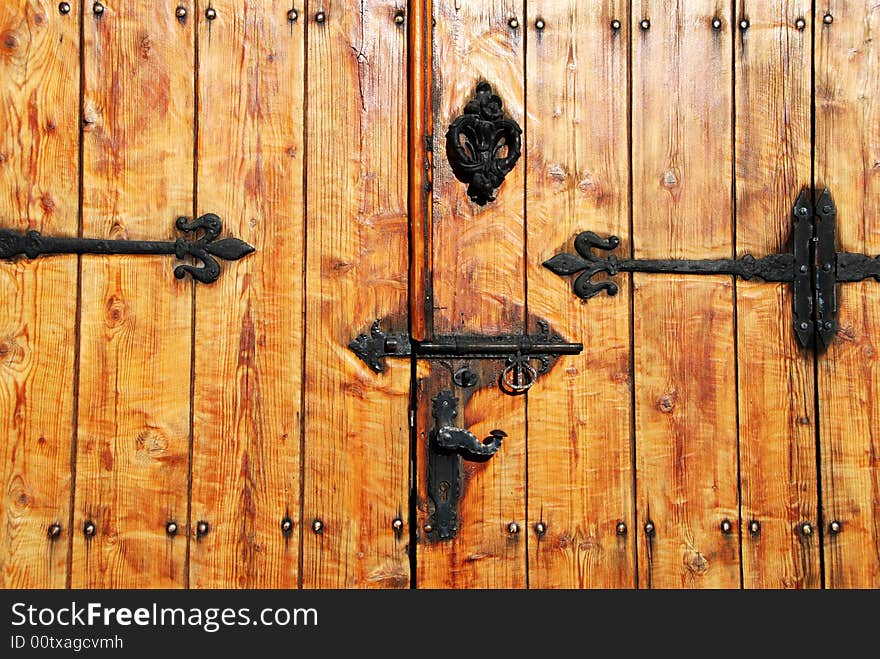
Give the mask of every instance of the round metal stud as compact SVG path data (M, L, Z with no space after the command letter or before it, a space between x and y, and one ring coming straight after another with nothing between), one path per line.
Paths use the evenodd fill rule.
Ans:
M210 528L209 524L205 521L198 521L196 527L196 534L198 538L203 537L209 533Z
M828 214L832 213L832 206L830 205L824 205L822 209L823 213Z
M652 537L655 533L655 524L651 521L647 521L644 527L645 532L647 536Z
M640 22L640 28L645 31L649 30L651 25L650 20L646 19L642 19Z
M833 323L830 321L825 321L824 326L825 329L830 331L831 330L833 329Z
M836 520L832 520L829 525L829 529L832 534L839 534L842 529L842 524Z
M514 535L519 533L520 528L517 522L513 521L508 524L508 525L507 529L510 534Z
M807 330L809 327L809 323L807 322L801 322L800 325L800 329L805 330Z
M535 525L534 529L537 536L541 537L545 535L547 530L547 526L544 522L539 521Z
M71 8L70 4L67 2L62 2L58 5L58 9L61 14L64 15L68 14L70 12Z
M280 526L282 533L286 536L291 534L294 528L294 524L292 520L288 517L284 517L281 521Z
M760 534L761 526L759 521L755 520L751 520L749 523L749 531L751 535L756 536Z
M516 17L512 17L508 20L508 24L511 29L517 29L519 26L519 22L517 18Z
M721 29L722 27L722 22L720 18L716 17L712 19L711 24L712 28L717 31Z
M832 264L830 263L825 263L823 266L823 270L827 272L830 272L832 269Z
M799 207L797 211L797 214L802 217L806 217L807 216L809 212L807 208L805 207Z
M796 28L800 31L804 30L806 26L806 22L804 18L800 17L796 20L795 24Z
M740 20L739 25L740 29L744 31L748 30L750 26L750 22L748 19L744 18ZM803 209L801 210L805 210L807 209Z
M807 273L809 269L807 265L806 266L805 264L800 266L799 271L802 273Z
M728 519L723 519L720 525L720 529L723 534L730 534L733 529L732 523Z
M208 20L212 20L216 19L217 15L217 14L216 10L212 7L208 7L205 11L205 16Z
M53 540L58 538L60 536L62 529L61 524L55 523L49 526L47 530L47 535L48 533L49 538Z
M319 534L323 532L324 526L323 522L319 519L315 519L312 524L312 529L314 533Z
M173 536L177 534L178 530L178 524L174 521L170 521L166 523L166 528L165 528L167 536Z
M430 523L426 523L423 528L426 533L431 533L433 530L433 528L431 524Z
M402 518L394 518L392 522L392 529L397 533L401 532L403 528L404 524Z
M536 29L540 31L545 29L546 25L544 20L540 18L538 18L535 23L535 25Z
M813 529L812 525L808 522L803 522L800 527L800 531L803 536L808 537L812 535Z
M187 13L187 9L183 6L178 6L175 10L175 16L179 19L183 19L186 17Z
M621 521L616 524L616 534L619 536L625 536L628 530L625 522Z
M396 25L402 25L405 21L405 15L403 11L398 11L395 15L394 17L394 21Z
M326 14L324 11L320 11L316 13L315 17L315 21L318 23L324 23L326 20Z
M104 6L99 2L95 2L93 5L93 13L98 16L102 15L104 12Z
M833 17L830 13L826 13L823 17L823 22L824 24L829 25L833 22L834 18Z
M287 11L287 17L288 21L292 22L296 22L298 19L298 12L295 8L291 8L291 9Z
M83 532L86 537L93 537L96 532L96 526L94 522L89 520L84 523L83 528Z
M619 31L621 28L621 24L620 20L617 19L613 19L610 25L612 30L615 31Z

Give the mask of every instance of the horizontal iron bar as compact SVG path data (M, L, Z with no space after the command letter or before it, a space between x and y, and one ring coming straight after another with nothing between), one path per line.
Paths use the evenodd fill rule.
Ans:
M664 274L726 275L735 275L746 279L759 278L768 281L790 282L794 280L794 257L790 254L776 254L757 259L746 257L735 259L726 258L714 259L619 259L616 263L616 270L620 272L634 272Z
M40 255L58 254L105 255L174 255L176 251L176 241L166 241L113 240L82 238L71 238L40 236Z
M581 353L584 347L582 343L561 342L557 343L545 343L534 341L532 336L525 336L512 339L496 340L488 339L484 340L474 337L453 337L437 337L433 340L414 344L415 355L424 357L443 356L466 356L474 358L491 358L501 355L529 354L540 355L575 355Z

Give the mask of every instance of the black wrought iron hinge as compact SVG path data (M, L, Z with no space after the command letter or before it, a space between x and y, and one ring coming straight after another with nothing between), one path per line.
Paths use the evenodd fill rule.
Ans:
M614 296L619 290L612 280L594 282L593 278L601 272L613 277L620 272L670 273L700 275L733 275L747 280L756 278L771 282L790 282L793 287L793 327L801 346L808 347L817 339L819 348L828 348L836 333L838 308L836 283L860 281L869 277L880 281L880 258L836 251L836 209L830 190L824 189L814 199L809 189L803 189L798 197L792 212L793 223L792 252L774 254L758 258L748 255L735 259L618 259L614 254L602 258L593 253L594 248L609 251L619 246L619 239L614 236L604 239L589 230L574 237L575 254L560 253L543 263L544 267L563 277L578 275L573 282L573 292L585 302L603 291Z
M216 281L222 272L217 259L231 261L240 259L255 251L254 247L237 238L217 239L222 230L222 221L216 214L208 213L191 221L185 217L177 218L176 229L186 234L203 230L201 238L189 240L182 238L170 241L146 241L56 237L44 236L34 230L23 235L6 229L0 229L0 259L10 259L22 256L32 259L45 256L62 254L123 255L172 255L181 260L191 257L202 262L202 267L183 264L174 268L174 274L179 280L188 275L198 282L209 283Z

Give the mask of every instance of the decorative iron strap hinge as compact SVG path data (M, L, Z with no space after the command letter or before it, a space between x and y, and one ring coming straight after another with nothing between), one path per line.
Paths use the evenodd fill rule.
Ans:
M614 255L600 257L593 253L593 248L611 251L620 244L616 235L605 239L590 231L580 233L574 240L575 254L561 253L544 262L543 266L562 277L578 275L573 284L574 293L585 302L603 291L612 296L618 292L617 284L609 280L594 282L593 277L602 272L614 276L621 272L674 273L697 275L732 275L747 280L755 278L770 282L790 282L793 287L793 326L801 346L808 347L818 338L818 347L827 349L836 334L838 308L836 284L840 282L855 282L871 277L880 282L880 257L836 251L836 208L830 192L825 188L813 202L809 189L804 189L798 197L792 211L793 221L792 252L774 254L759 258L747 255L737 259L619 259Z
M143 241L114 239L72 238L44 236L35 231L21 234L5 229L0 229L0 259L10 259L21 256L31 259L44 256L64 254L119 255L174 255L179 261L189 257L202 261L203 266L179 265L174 270L175 277L181 279L188 274L198 282L211 283L217 280L222 271L217 259L231 261L240 259L255 251L254 247L236 238L217 239L222 230L222 222L216 214L208 213L192 221L185 217L177 218L176 229L186 234L204 230L201 238L190 240L180 238L170 241Z

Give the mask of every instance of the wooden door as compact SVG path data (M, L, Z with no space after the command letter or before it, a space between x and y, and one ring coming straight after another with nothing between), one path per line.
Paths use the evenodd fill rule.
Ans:
M829 349L800 345L794 326L792 281L645 271L597 274L592 283L614 282L583 302L570 282L541 264L573 249L581 232L620 238L612 252L620 261L730 260L792 253L793 206L800 192L829 189L835 201L837 253L880 254L879 14L869 3L852 0L693 0L435 0L289 1L165 0L158 2L7 0L0 11L0 230L117 241L176 241L176 218L218 214L224 238L235 237L256 248L245 258L223 262L215 283L174 278L175 255L61 255L0 261L0 583L1 587L336 588L873 588L880 586L880 355L880 288L874 279L839 284L837 328ZM446 130L465 112L479 84L487 82L521 132L522 154L488 203L473 202L447 151ZM439 538L428 472L436 429L432 402L445 391L458 400L456 425L480 438L506 432L499 452L483 462L464 461L454 537ZM509 355L474 360L428 353L422 346L434 342L518 340L544 328L584 350L556 358L525 395L508 395L496 385ZM374 368L349 347L376 322L386 336L418 338ZM452 376L466 366L476 381L463 386Z

